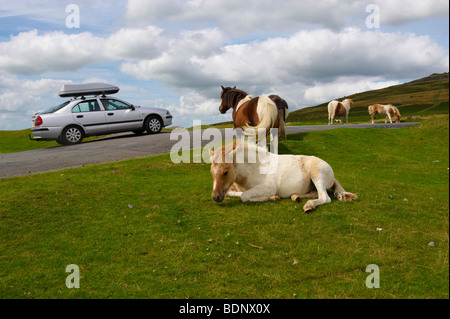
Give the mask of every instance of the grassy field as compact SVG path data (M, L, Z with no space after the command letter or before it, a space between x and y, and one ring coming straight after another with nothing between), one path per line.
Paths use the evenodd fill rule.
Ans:
M375 103L384 104L392 104L398 107L402 116L401 121L419 121L432 115L448 113L449 107L449 78L431 81L407 83L382 89L355 94L345 97L353 99L354 103L349 115L349 123L370 123L371 119L368 113L368 106ZM290 113L287 119L288 125L326 125L328 114L327 107L329 101L320 105L299 110ZM378 115L376 122L384 122L385 117ZM343 101L344 97L338 99Z
M211 200L212 181L208 164L172 164L169 154L20 177L0 179L1 196L0 201L0 298L315 298L449 298L449 119L448 115L430 116L415 127L398 129L360 129L340 128L335 130L291 135L280 144L280 153L308 154L319 156L331 164L336 176L347 190L358 194L358 200L350 203L333 201L310 214L302 213L303 203L294 203L289 200L261 203L242 203L237 197L218 204ZM66 267L71 263L80 267L80 289L66 289ZM380 270L380 289L368 289L365 284L368 264L377 264Z

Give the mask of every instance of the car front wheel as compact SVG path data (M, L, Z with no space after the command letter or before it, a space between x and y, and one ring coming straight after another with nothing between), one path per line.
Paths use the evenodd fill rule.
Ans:
M62 134L58 140L57 140L60 144L65 145L71 145L81 143L84 137L84 133L81 128L80 128L76 126L69 126L63 130Z
M162 122L159 118L155 116L150 116L145 122L144 127L147 132L151 134L155 134L160 132L161 131L163 126Z

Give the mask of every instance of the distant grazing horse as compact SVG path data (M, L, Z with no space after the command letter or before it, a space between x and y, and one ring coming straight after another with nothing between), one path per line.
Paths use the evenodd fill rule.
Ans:
M341 201L350 201L357 198L357 194L347 193L335 178L333 170L328 163L314 156L294 155L279 155L271 153L255 144L238 141L231 145L226 145L216 151L210 150L211 169L210 170L213 177L213 184L212 199L217 202L222 202L226 195L240 197L243 202L251 201L258 202L283 198L290 198L296 202L302 199L309 199L303 207L304 212L312 211L319 205L332 202L326 189L332 189L336 198ZM248 161L249 153L257 154L256 161ZM268 168L270 165L275 169L261 173L263 168ZM239 160L239 152L244 155Z
M229 87L225 88L221 86L222 90L221 97L222 101L219 110L222 114L226 113L231 107L234 110L232 115L234 128L242 128L245 135L257 136L258 129L263 128L268 136L270 128L276 128L280 129L279 139L284 139L284 123L288 113L288 106L285 100L276 95L267 96L263 95L254 98L244 91L234 88Z
M353 103L352 99L345 99L345 100L341 102L336 100L329 102L328 107L328 125L332 125L334 120L335 115L336 116L341 116L341 125L343 122L343 118L345 114L346 118L346 122L348 125L348 115Z
M401 115L397 107L394 106L390 104L385 105L379 104L373 104L368 107L368 111L371 116L372 122L372 124L375 124L374 120L377 113L380 114L386 114L385 123L387 123L387 122L388 117L391 124L392 120L391 116L393 115L397 124L398 123L400 122L400 117Z

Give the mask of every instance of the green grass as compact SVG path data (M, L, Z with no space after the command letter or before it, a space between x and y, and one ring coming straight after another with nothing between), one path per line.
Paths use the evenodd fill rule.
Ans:
M208 164L173 164L168 154L28 176L0 179L2 194L0 198L0 298L449 298L448 227L449 193L449 119L448 115L433 117L414 127L398 129L345 129L290 135L280 145L280 153L309 154L319 156L331 164L336 176L347 191L358 193L358 200L350 203L337 201L321 206L311 214L303 214L303 203L294 203L289 200L261 203L242 203L237 197L218 204L211 200L212 181ZM369 263L380 266L380 289L369 289L365 287L366 267ZM65 267L73 263L80 267L81 289L67 289ZM427 246L432 241L436 243L435 247Z

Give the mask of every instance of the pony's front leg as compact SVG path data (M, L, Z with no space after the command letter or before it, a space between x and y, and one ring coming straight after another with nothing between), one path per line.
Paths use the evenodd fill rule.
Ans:
M388 112L385 120L385 123L387 123L387 119L388 117L390 122L392 125L392 121L391 116Z
M241 197L241 196L243 192L237 184L233 184L230 188L226 194L226 196L231 197Z
M276 200L277 196L273 194L276 193L266 186L260 185L259 185L255 187L246 191L241 194L241 200L244 202L262 202L270 200Z
M241 197L243 193L243 192L229 190L226 194L226 196L231 197Z

